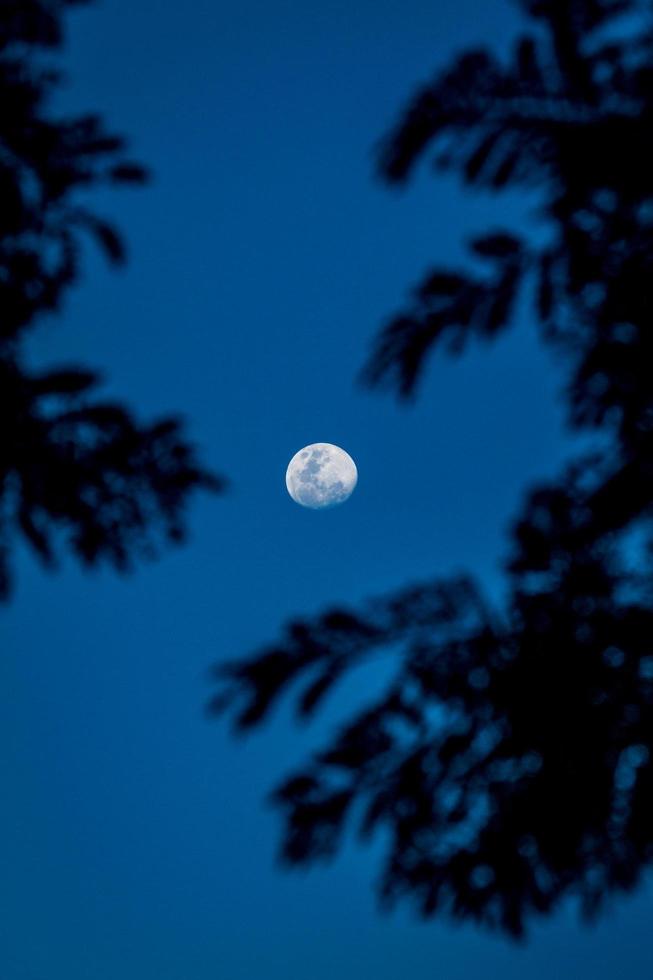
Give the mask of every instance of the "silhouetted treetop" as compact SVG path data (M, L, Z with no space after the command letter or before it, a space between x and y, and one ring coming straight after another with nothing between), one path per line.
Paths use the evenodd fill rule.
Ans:
M396 658L396 672L385 694L351 718L327 745L278 788L274 797L284 816L283 856L294 865L333 855L349 825L366 834L382 828L387 849L379 885L384 900L407 899L426 916L441 912L520 935L534 914L548 914L567 896L576 895L590 914L613 892L632 889L653 861L653 387L651 383L653 250L653 26L651 9L633 1L545 0L520 4L533 22L533 32L519 39L507 64L483 50L465 53L418 94L382 147L381 170L389 181L403 181L427 152L473 187L498 191L524 185L538 190L549 233L546 244L530 243L527 228L491 230L470 243L475 269L432 268L414 291L409 306L380 333L363 377L411 396L433 351L459 353L472 338L493 338L510 323L519 290L527 291L543 338L563 354L570 424L600 434L595 451L582 456L556 480L532 489L513 527L506 573L506 601L492 605L471 578L422 584L357 609L340 608L289 626L279 642L247 659L221 664L214 710L231 714L237 728L252 728L292 687L300 715L310 714L347 670L381 650Z
M182 536L186 501L194 488L220 489L223 482L200 466L176 419L167 419L145 426L136 421L125 406L95 401L96 373L76 366L33 376L24 367L25 334L43 314L58 311L68 290L79 279L83 236L92 236L113 264L125 261L125 245L113 225L81 203L77 192L101 183L140 184L148 177L144 168L127 156L125 140L105 130L102 119L94 113L67 120L52 113L49 99L62 77L50 64L49 53L63 43L62 18L66 8L84 0L6 0L0 6L0 214L0 396L4 421L0 438L0 597L7 596L10 579L8 561L12 533L22 533L45 563L53 563L56 532L85 563L92 564L104 558L124 569L137 554L152 553L156 536L178 541Z

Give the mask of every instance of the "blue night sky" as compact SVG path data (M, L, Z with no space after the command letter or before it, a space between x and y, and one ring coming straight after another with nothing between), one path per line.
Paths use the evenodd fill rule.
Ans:
M243 743L205 715L212 663L249 652L274 637L287 618L377 594L438 574L473 568L496 595L508 524L528 483L553 475L575 447L564 432L557 367L538 343L525 305L516 328L493 347L473 348L462 360L433 362L414 406L360 389L355 380L375 332L432 262L459 262L465 237L489 226L523 224L536 199L474 199L424 167L404 192L386 188L374 177L373 150L416 86L463 45L507 45L519 26L516 8L504 0L304 0L187 0L107 0L71 14L64 61L70 81L59 102L66 111L99 110L155 173L149 188L93 193L94 207L117 221L131 247L128 267L116 274L89 247L84 282L70 298L63 316L43 324L29 351L36 364L82 362L106 371L105 394L126 399L145 419L172 411L183 413L206 461L232 481L229 494L194 501L188 544L122 578L107 570L87 576L66 559L57 574L44 573L24 550L17 553L17 592L2 616L0 771L3 785L0 962L1 980L329 980L335 977L428 980L614 978L649 979L653 966L650 893L618 901L595 927L580 925L570 908L536 929L525 947L470 928L414 921L406 911L380 916L371 891L379 845L362 852L351 844L333 865L306 873L285 873L276 866L277 818L263 801L272 784L326 735L344 709L364 702L374 678L352 678L315 726L297 726L289 711ZM301 446L317 440L338 443L357 460L360 484L348 504L327 512L306 511L289 501L284 482L286 463Z

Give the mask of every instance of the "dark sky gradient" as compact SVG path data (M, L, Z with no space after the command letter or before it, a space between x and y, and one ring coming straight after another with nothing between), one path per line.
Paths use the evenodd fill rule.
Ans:
M333 866L306 874L283 874L275 865L277 822L262 800L272 783L317 740L345 707L369 697L370 675L351 680L317 726L305 729L285 716L243 744L204 716L210 664L273 639L285 618L392 589L413 580L471 567L496 595L508 521L529 482L553 474L574 448L563 432L559 373L537 344L525 308L516 329L494 347L473 349L459 362L434 362L415 406L400 407L389 396L362 391L354 382L374 332L432 261L460 261L462 240L474 230L524 221L536 200L469 199L452 182L422 171L403 193L384 188L373 176L373 148L417 84L463 44L506 45L519 26L514 6L500 0L306 0L186 0L107 0L72 15L65 61L71 82L60 103L70 110L100 109L114 128L132 135L134 155L152 165L156 178L147 190L93 195L97 207L122 225L131 255L125 272L108 271L89 248L85 283L71 298L63 318L43 325L30 350L36 363L85 361L107 370L107 393L126 398L147 417L172 410L184 413L207 461L233 481L229 495L195 502L188 545L122 579L107 571L86 577L67 561L57 575L44 574L23 551L17 556L18 590L3 617L0 695L3 869L0 878L0 976L5 980L330 980L336 977L425 980L649 978L653 969L650 896L621 901L595 929L581 926L569 909L536 930L525 948L477 931L378 915L370 888L378 847L361 853L351 846ZM306 512L289 501L283 480L292 453L313 441L336 442L352 454L359 468L359 486L347 505L326 513Z

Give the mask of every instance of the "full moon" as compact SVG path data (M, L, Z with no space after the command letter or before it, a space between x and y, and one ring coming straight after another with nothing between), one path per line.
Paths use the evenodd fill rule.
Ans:
M346 501L352 493L357 483L358 475L356 466L353 460L343 449L329 443L315 443L305 447L295 454L289 463L286 473L286 484L288 492L295 502L305 507L313 509L326 509Z

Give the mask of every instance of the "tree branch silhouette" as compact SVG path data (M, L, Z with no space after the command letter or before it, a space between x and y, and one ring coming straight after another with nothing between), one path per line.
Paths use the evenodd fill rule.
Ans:
M551 236L545 247L531 244L510 230L492 231L470 244L490 270L486 278L462 269L432 269L414 292L411 306L382 329L362 377L406 397L414 394L430 353L459 353L473 337L493 338L510 323L517 289L528 290L544 341L561 351L571 427L601 434L595 451L582 456L555 481L532 490L512 530L505 605L493 608L471 578L426 583L381 599L360 610L334 609L317 618L290 624L279 643L250 657L217 666L218 689L211 709L231 715L238 731L260 725L287 690L299 686L297 709L304 716L316 710L338 679L370 653L385 649L396 656L396 672L384 696L351 719L326 747L280 785L273 796L284 817L283 857L295 866L333 855L347 827L356 824L363 835L382 829L387 848L379 888L384 901L411 901L424 916L445 913L521 936L533 916L549 914L569 895L579 896L585 913L594 914L611 893L633 889L653 860L653 415L651 304L653 265L653 21L634 0L521 0L534 31L519 40L507 65L483 50L464 54L417 95L381 147L380 170L388 182L403 182L427 153L473 188L501 191L522 185L538 189ZM638 15L635 31L611 31L621 14Z
M115 226L78 203L77 192L101 183L141 184L148 178L144 167L128 158L124 139L108 132L97 114L67 120L53 115L48 100L62 77L45 62L44 54L60 47L63 39L62 21L67 7L86 0L5 0L0 9L0 184L3 206L0 216L0 384L3 424L0 436L0 598L8 597L11 581L9 564L12 536L22 534L45 565L54 563L57 541L65 538L70 549L88 566L105 559L124 570L136 557L153 553L157 536L175 542L184 536L184 511L191 492L198 488L220 490L225 483L200 465L178 419L168 418L146 426L138 422L124 405L96 401L93 393L100 376L84 367L68 366L36 376L24 367L24 339L43 314L59 311L69 289L79 280L83 237L91 235L113 265L125 262L125 246Z

